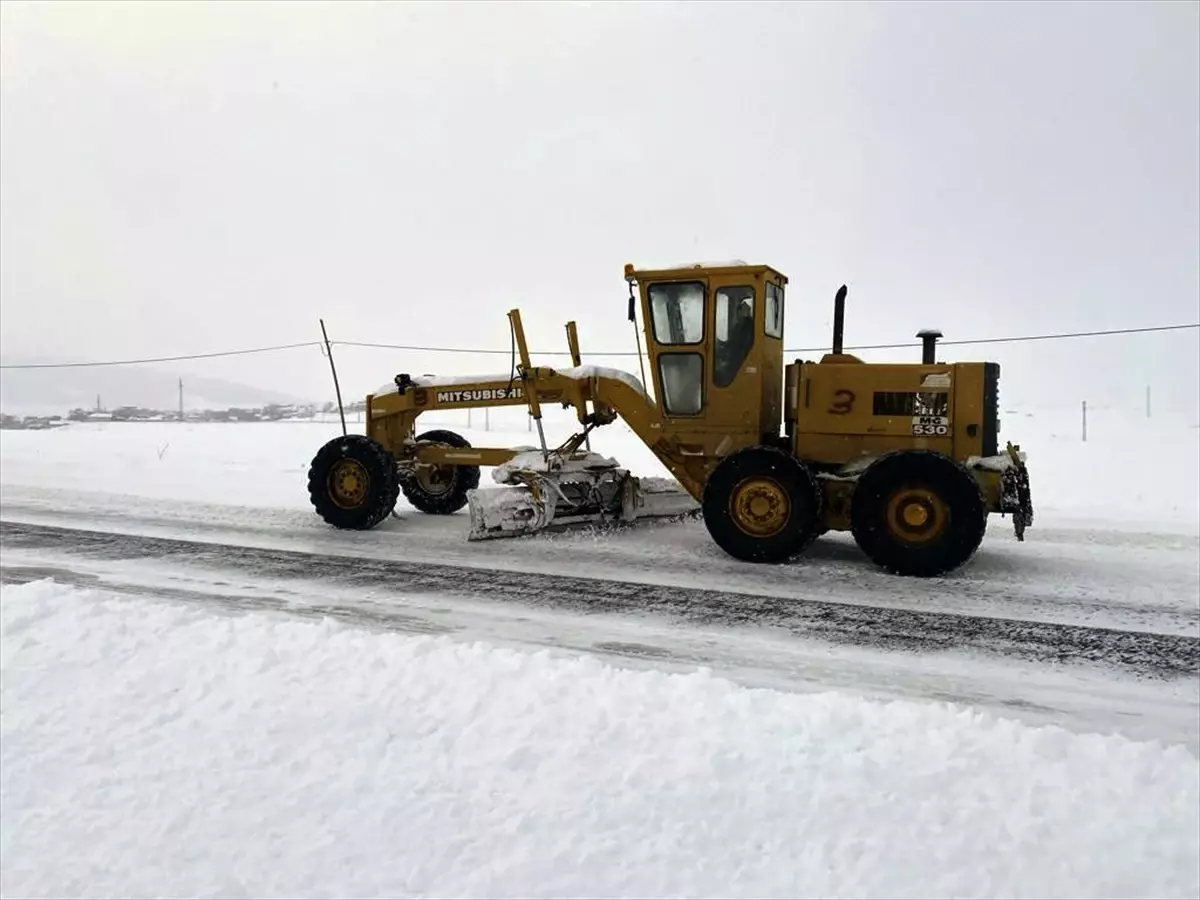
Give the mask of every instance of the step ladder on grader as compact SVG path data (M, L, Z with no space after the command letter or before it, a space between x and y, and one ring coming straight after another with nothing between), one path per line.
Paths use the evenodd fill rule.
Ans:
M981 544L989 514L1011 515L1018 541L1033 521L1028 472L1020 446L998 447L998 364L936 361L937 332L922 331L922 360L911 363L868 363L842 350L846 287L836 292L832 349L818 361L783 360L785 276L770 266L737 262L641 270L625 266L631 322L640 308L654 395L647 393L639 334L640 379L624 371L582 364L575 322L566 324L572 366L560 369L532 365L518 309L507 313L517 358L509 374L475 377L399 376L366 398L366 434L334 437L314 456L309 474L309 495L318 515L336 528L361 530L376 527L392 513L400 493L419 512L447 515L469 507L468 540L518 536L581 523L630 523L641 519L701 515L715 545L739 560L774 563L798 556L825 531L849 531L869 559L892 573L928 577L950 572L970 559ZM536 423L540 447L481 449L450 430L415 431L418 416L429 411L524 405ZM612 459L590 451L590 433L620 418L652 451L674 478L638 478ZM547 447L542 421L543 404L574 408L581 429L559 447ZM480 488L480 467L492 467L496 488Z

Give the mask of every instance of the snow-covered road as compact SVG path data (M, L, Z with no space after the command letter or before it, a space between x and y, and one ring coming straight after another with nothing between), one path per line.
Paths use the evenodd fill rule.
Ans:
M848 604L572 575L491 571L483 568L241 546L4 522L0 527L1 577L17 583L47 578L63 583L222 608L268 610L302 616L328 616L367 627L420 634L452 634L459 638L598 655L629 665L686 671L700 665L747 685L814 691L837 685L879 699L929 698L973 705L1040 724L1053 723L1078 731L1115 731L1132 737L1180 742L1200 752L1199 639L1191 635L1107 629L867 605L863 600Z
M1017 543L1003 520L995 519L980 552L968 567L943 579L901 580L873 568L847 535L826 534L802 560L771 566L742 563L717 552L701 521L643 523L634 528L603 533L587 530L500 541L467 543L465 511L450 517L430 517L404 508L401 520L389 519L369 533L343 533L330 529L308 509L287 509L151 499L105 493L5 486L3 501L4 520L402 562L422 562L478 568L491 572L537 572L548 575L587 575L675 587L749 592L791 600L821 601L1180 634L1200 635L1199 538L1190 535L1039 526L1025 543Z
M0 545L4 550L4 570L19 579L23 557L37 562L61 558L63 571L71 559L85 561L87 572L94 573L100 560L128 565L152 560L155 567L208 573L211 582L235 576L256 583L282 579L307 584L311 596L324 595L327 584L370 592L377 584L400 596L415 594L453 599L485 597L491 603L551 609L568 613L654 617L673 625L724 628L748 626L801 638L921 654L960 651L1046 662L1094 663L1140 676L1170 679L1200 675L1200 640L1197 636L1061 624L867 605L862 601L850 604L758 594L529 571L497 573L475 567L372 559L59 528L0 522Z

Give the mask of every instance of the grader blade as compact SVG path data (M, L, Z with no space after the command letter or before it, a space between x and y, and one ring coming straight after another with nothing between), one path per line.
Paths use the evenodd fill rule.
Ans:
M673 480L663 478L639 479L620 467L615 460L590 452L550 455L547 460L539 451L529 451L494 469L493 478L502 487L473 490L469 495L470 527L467 539L474 541L534 534L548 529L587 524L609 524L650 518L673 517L697 513L700 505Z

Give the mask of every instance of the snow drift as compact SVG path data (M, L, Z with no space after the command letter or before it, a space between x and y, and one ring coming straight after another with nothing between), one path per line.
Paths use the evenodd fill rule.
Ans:
M15 896L274 896L603 897L728 896L781 897L1196 896L1200 889L1200 768L1186 749L1030 727L945 705L868 702L845 694L799 695L741 688L707 675L625 671L596 662L258 614L225 615L36 582L2 589L0 832L3 844L3 894Z

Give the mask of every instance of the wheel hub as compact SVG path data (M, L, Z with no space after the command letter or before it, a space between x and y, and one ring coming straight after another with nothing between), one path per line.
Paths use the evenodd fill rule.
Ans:
M903 488L893 494L887 505L887 526L894 536L911 543L924 543L934 540L942 534L948 522L947 508L939 496L926 488Z
M756 476L744 480L736 486L731 496L730 513L735 524L744 532L755 537L764 538L773 536L783 530L790 517L790 504L786 491L775 481L766 477Z
M433 465L421 465L415 468L415 479L422 490L429 495L439 495L448 492L453 484L453 468Z
M329 496L337 506L343 509L353 509L363 505L369 492L370 478L365 468L358 460L342 459L331 467L328 483Z

